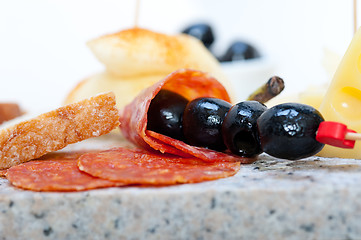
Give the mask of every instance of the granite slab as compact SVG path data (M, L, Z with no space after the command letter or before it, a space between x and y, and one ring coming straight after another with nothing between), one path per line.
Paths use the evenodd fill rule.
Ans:
M130 187L110 188L70 193L44 193L21 190L10 185L6 179L0 179L0 239L153 239L279 239L361 239L361 161L349 159L331 159L316 157L295 161L279 160L263 154L253 164L243 165L241 169L235 176L214 181L165 187Z

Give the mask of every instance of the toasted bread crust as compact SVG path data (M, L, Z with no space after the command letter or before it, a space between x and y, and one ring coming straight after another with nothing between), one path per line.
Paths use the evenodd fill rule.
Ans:
M105 65L107 71L120 78L163 74L165 76L176 70L183 68L188 68L208 72L220 81L227 79L221 68L220 64L217 60L202 43L201 41L189 35L185 34L170 35L154 32L146 29L138 28L131 28L116 33L105 35L90 41L87 44L97 59Z
M115 105L115 97L113 93L105 93L57 109L40 115L30 120L24 121L0 131L0 169L4 169L39 157L47 153L61 149L70 144L75 143L93 137L99 136L108 133L119 125L119 112Z
M87 44L97 59L106 66L103 72L94 74L83 80L69 93L64 102L68 104L96 94L100 92L111 91L115 92L118 108L120 109L131 102L143 89L148 87L163 79L173 72L184 68L197 70L209 73L224 85L233 100L234 98L233 89L231 84L218 61L207 48L203 45L201 41L191 36L185 34L171 35L163 34L140 28L131 28L111 34L105 35L90 41Z

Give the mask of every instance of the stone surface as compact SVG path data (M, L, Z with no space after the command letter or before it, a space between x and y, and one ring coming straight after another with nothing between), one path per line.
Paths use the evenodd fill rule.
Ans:
M262 154L254 164L244 165L236 175L229 178L195 184L188 184L166 187L133 187L111 188L72 193L42 193L21 190L13 187L4 179L0 180L0 239L206 239L357 239L361 239L361 160L313 158L296 161L278 160Z

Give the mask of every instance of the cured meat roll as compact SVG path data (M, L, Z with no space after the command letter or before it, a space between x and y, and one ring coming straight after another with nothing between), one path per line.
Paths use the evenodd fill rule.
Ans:
M185 157L196 157L208 162L223 161L238 161L242 163L251 163L253 159L243 158L227 153L219 152L205 148L192 146L184 142L147 129L148 117L148 112L151 102L161 90L168 90L181 95L189 100L201 97L212 97L221 99L230 102L230 98L225 88L217 80L206 73L199 71L188 69L181 69L170 74L164 79L145 89L129 104L124 107L121 111L120 118L120 127L123 134L127 139L139 146L148 150L156 150L164 153L168 153Z

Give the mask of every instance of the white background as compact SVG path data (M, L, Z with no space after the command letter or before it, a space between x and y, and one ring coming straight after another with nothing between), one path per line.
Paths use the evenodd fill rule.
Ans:
M285 79L287 92L302 89L311 84L323 83L331 79L324 67L325 57L330 62L334 62L344 54L353 34L353 23L352 0L198 0L141 0L139 26L168 34L177 33L190 24L198 22L207 22L212 25L217 38L213 50L218 54L224 52L230 42L236 39L246 40L252 43L271 59L276 67L274 71ZM50 108L60 105L68 91L80 80L102 70L103 66L97 61L86 46L86 42L93 38L134 26L135 0L60 0L56 1L34 0L0 0L0 101L17 101L26 110L31 111L45 106Z

